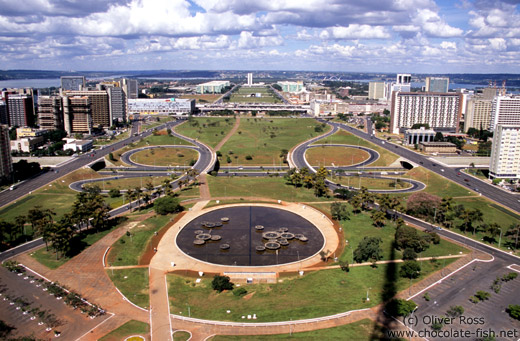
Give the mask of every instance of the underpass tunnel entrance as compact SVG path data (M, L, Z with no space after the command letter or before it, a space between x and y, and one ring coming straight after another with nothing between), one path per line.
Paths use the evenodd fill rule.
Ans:
M409 170L413 169L414 167L415 166L411 163L407 161L400 161L401 166L406 169Z

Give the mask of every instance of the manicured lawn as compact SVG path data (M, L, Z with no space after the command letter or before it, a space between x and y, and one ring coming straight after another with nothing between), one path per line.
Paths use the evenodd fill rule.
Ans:
M176 166L176 165L189 166L191 160L193 160L195 163L198 158L198 152L194 150L190 149L176 148L162 148L149 149L143 150L136 153L131 156L131 160L138 163L142 164L158 166L169 166L171 165Z
M280 103L281 101L277 96L271 93L267 87L241 87L236 91L232 93L229 102L252 103ZM261 97L256 97L256 94L261 94Z
M106 270L108 275L114 284L129 301L147 310L149 306L149 283L148 268L131 268L129 269Z
M139 260L146 249L146 247L154 236L154 232L157 232L169 222L175 215L156 215L139 223L129 230L130 236L125 234L115 243L112 246L107 259L108 263L112 266L137 265L139 264Z
M231 335L218 335L211 338L210 341L218 341L233 340L231 341L243 340L266 341L274 339L326 340L365 340L384 339L386 335L383 328L374 322L368 319L364 319L353 323L331 328L315 330L314 331L282 334L264 335L249 335L245 336Z
M326 166L332 166L333 163L336 166L348 166L362 162L368 159L370 155L368 152L356 148L342 147L318 147L314 148L307 149L305 156L307 160L313 167L325 165Z
M283 149L288 151L297 144L315 136L322 134L314 131L315 127L320 125L315 120L307 118L303 119L251 118L242 118L238 130L223 146L220 151L224 155L220 158L221 166L230 165L234 166L243 165L280 165L282 161L280 154ZM252 157L251 161L246 159L248 155ZM228 155L231 162L227 162ZM324 130L329 130L328 125Z
M408 183L404 182L396 182L395 178L381 179L383 178L374 178L355 176L334 176L333 178L329 177L328 179L336 183L339 183L346 186L351 186L357 188L365 187L370 190L385 190L400 189L404 189L412 187L412 185Z
M150 331L150 327L148 323L146 323L134 320L131 320L118 328L112 331L103 337L98 340L101 341L120 341L130 336L137 335L146 336Z
M212 103L222 96L219 94L196 94L194 95L183 95L178 98L185 99L195 99L197 103Z
M324 139L318 141L314 144L319 144L328 143L332 144L337 143L343 144L358 145L370 148L376 151L380 154L380 158L373 163L368 166L372 167L383 166L388 166L397 160L398 156L374 144L369 142L343 130L341 130L336 133Z
M332 198L319 198L315 196L312 189L300 188L285 184L285 180L280 177L218 177L208 176L207 178L210 188L210 192L213 198L220 197L243 197L246 199L249 197L256 197L271 198L277 200L300 202L327 200L332 200Z
M143 188L149 182L156 186L161 185L163 180L172 178L168 176L145 176L144 172L142 177L123 178L115 180L113 179L104 181L96 182L96 185L100 187L103 190L109 190L114 188L119 189L126 189L130 188L133 189L137 187Z
M189 304L192 317L217 320L238 321L244 322L242 315L256 314L257 318L256 322L283 321L325 316L346 311L374 306L395 295L395 293L408 287L411 281L398 277L400 264L387 264L372 268L368 266L351 268L350 272L346 273L339 269L331 269L314 272L308 272L302 277L284 277L282 282L274 284L259 284L245 285L249 295L242 297L235 297L232 292L223 292L219 294L211 288L211 278L205 278L199 283L195 283L195 279L172 274L167 276L171 314L187 315L187 304ZM441 266L440 262L433 263L428 261L423 263L421 277L412 282L416 283L433 271L439 270ZM367 293L369 289L370 302L364 302ZM447 259L446 264L452 262ZM225 310L230 310L229 315Z
M406 173L405 177L409 177L416 180L420 181L427 185L426 189L423 191L442 197L449 196L453 197L474 196L475 193L441 176L422 167L416 167Z
M173 334L173 340L176 341L186 341L190 339L191 338L191 334L185 331L175 331Z
M146 123L141 126L141 131L152 128L156 127L164 123L172 121L176 119L175 117L169 116L157 116L150 120L147 120Z
M200 117L198 118L193 118L189 121L175 127L175 131L178 133L191 138L196 139L214 148L229 132L233 127L235 123L235 119L232 117L221 118L223 117Z

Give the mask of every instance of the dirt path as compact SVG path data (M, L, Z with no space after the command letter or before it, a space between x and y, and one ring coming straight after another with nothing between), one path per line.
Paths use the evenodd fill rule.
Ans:
M238 130L240 123L240 117L238 116L237 115L235 123L233 127L229 133L215 146L214 150L217 151L225 144L234 133Z

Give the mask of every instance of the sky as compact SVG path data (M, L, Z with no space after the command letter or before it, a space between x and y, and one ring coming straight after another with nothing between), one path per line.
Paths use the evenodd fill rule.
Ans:
M441 73L520 73L520 0L36 0L0 0L0 69L87 70L111 71L124 70L293 70L316 71Z

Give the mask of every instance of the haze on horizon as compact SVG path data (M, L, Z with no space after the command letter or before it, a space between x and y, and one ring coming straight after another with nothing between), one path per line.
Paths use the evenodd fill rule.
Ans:
M440 73L520 73L520 25L519 0L366 0L362 2L351 0L130 0L26 0L19 2L0 0L0 59L3 69L84 70L112 71L117 70L282 70Z

